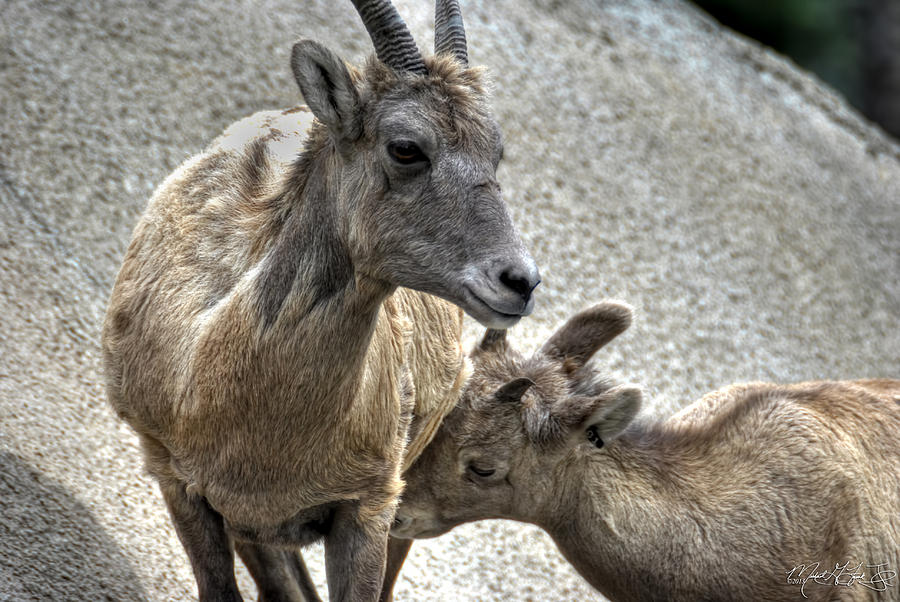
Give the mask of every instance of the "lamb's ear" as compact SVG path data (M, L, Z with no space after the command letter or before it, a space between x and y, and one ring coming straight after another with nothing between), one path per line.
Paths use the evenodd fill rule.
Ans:
M359 121L359 95L345 64L338 56L317 42L309 40L301 40L293 46L291 64L294 75L306 102L316 117L329 128L338 142L351 142L361 135L361 125Z
M642 402L642 392L639 387L632 385L622 385L611 389L596 399L596 404L592 413L583 421L578 429L578 441L585 437L596 446L600 447L616 438L625 430L635 417L640 409Z
M571 373L582 367L594 353L628 328L632 320L632 308L622 302L606 301L579 313L571 318L551 336L541 348L541 352L550 357L563 362L567 370Z

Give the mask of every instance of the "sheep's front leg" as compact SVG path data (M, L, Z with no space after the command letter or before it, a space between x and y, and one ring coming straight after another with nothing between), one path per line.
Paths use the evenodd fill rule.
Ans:
M335 513L330 531L325 540L326 571L331 601L377 602L384 577L387 542L389 529L394 513L393 506L376 515L362 516L359 503L349 502L340 506Z
M236 550L247 567L257 585L259 593L259 602L321 602L302 557L298 551L283 549L273 546L237 541L235 545Z
M230 602L242 600L235 580L233 551L230 539L225 530L223 518L210 507L203 497L188 494L183 484L176 481L160 482L160 487L180 540L188 555L198 587L200 601Z

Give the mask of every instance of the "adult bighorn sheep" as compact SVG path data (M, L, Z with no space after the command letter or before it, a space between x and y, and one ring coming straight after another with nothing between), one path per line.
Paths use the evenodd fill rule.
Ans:
M641 403L641 390L633 386L613 386L584 365L591 355L630 325L629 307L607 301L570 319L530 358L511 350L502 331L489 330L473 354L474 370L461 399L410 472L391 535L399 537L432 537L467 521L506 517L543 527L582 576L611 600L796 600L868 600L887 589L887 599L900 599L900 380L735 385L711 393L662 423L632 424Z
M138 223L113 290L102 334L109 400L118 414L139 434L149 472L155 476L193 568L201 600L240 600L233 572L233 543L259 585L262 597L313 598L299 554L284 551L324 536L329 594L336 600L375 600L382 584L388 531L394 516L412 404L452 393L460 371L459 314L455 304L484 324L503 329L531 312L538 271L511 222L494 173L503 153L499 130L488 105L482 71L468 67L465 35L456 1L436 2L435 57L423 58L404 23L388 0L353 0L378 56L356 72L318 42L302 41L293 46L291 68L309 108L261 113L230 127L208 150L186 162L159 187Z

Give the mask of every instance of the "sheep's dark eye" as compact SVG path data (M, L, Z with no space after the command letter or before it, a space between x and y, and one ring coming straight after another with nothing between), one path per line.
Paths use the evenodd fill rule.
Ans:
M388 151L393 160L403 165L410 165L427 161L427 158L418 145L410 141L396 141L388 144Z
M479 468L472 464L468 465L468 470L473 474L479 477L485 478L491 476L495 473L495 469L487 469Z

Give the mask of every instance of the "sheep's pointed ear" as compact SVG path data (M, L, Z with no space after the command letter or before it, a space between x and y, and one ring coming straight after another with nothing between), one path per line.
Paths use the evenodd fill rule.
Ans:
M545 355L563 362L567 370L571 373L582 367L594 353L628 328L632 320L632 308L622 302L606 301L579 313L571 318L548 339L541 349Z
M618 437L628 426L633 420L639 411L642 403L642 392L640 387L633 385L621 385L613 388L594 400L593 409L577 429L577 441L581 442L585 437L596 446L600 447Z
M518 403L522 398L526 391L535 384L531 379L525 377L521 377L507 383L500 387L494 394L494 398L501 403Z
M301 40L293 46L291 64L294 75L306 102L316 117L328 127L338 142L349 142L358 138L361 133L361 125L359 121L359 95L345 64L339 57L319 43L309 40Z
M493 329L488 328L477 348L478 351L489 352L500 352L505 351L508 347L508 343L506 337L506 330Z

